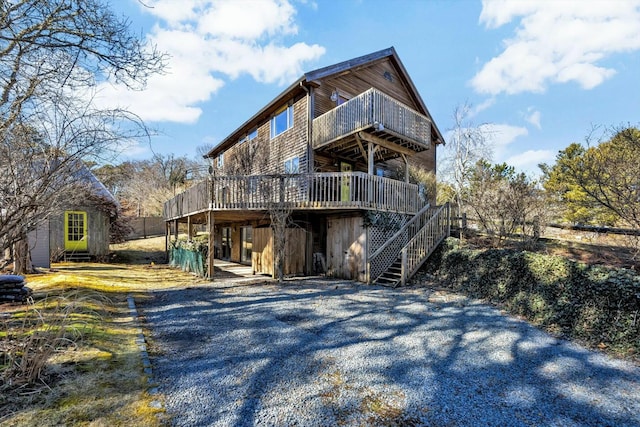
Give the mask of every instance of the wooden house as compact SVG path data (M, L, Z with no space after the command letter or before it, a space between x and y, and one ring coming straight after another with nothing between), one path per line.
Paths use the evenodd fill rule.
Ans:
M37 267L49 267L51 261L65 260L70 261L81 261L100 260L105 258L109 255L110 233L110 223L117 215L119 206L117 200L89 169L82 164L74 174L75 183L74 190L75 194L69 197L69 202L63 209L53 214L39 226L37 230L29 234L29 241L32 266Z
M256 273L274 274L272 213L283 210L290 220L286 233L285 274L323 274L362 281L397 284L410 277L448 232L448 207L435 207L435 189L410 180L410 166L417 166L436 173L436 146L445 141L393 47L377 52L306 73L229 135L206 155L212 162L210 177L164 203L164 217L177 231L179 223L186 223L189 231L194 224L206 224L210 232L209 264L213 263L213 256L251 265Z

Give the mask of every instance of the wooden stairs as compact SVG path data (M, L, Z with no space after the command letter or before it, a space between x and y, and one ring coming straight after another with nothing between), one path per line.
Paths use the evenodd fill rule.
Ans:
M64 261L73 262L87 262L91 261L91 256L88 251L65 251L64 256Z
M401 283L402 279L402 259L400 254L392 265L377 278L373 283L385 286L392 287L397 287Z
M369 258L368 266L369 270L370 283L393 287L405 284L425 262L437 247L450 234L449 204L433 208L428 205L423 208L382 246L375 251Z

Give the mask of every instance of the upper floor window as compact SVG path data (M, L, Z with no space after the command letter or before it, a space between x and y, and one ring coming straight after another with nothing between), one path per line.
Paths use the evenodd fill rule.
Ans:
M300 157L292 157L294 158L289 159L284 162L284 170L285 174L295 174L300 173L299 158Z
M219 169L223 168L224 164L224 153L221 153L217 158L217 166Z
M284 107L275 114L271 119L271 138L273 138L293 127L293 105L289 105Z
M250 141L258 137L258 129L256 128L250 132L239 140L239 143L242 143L246 141Z

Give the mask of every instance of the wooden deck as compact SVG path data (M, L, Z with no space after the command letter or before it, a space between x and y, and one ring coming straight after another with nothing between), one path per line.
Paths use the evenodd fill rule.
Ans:
M216 176L200 182L165 203L163 215L166 220L178 219L208 211L263 211L280 207L295 210L363 209L415 214L423 204L419 196L419 190L417 185L360 172L339 173L330 173L236 176Z
M377 90L372 88L318 117L313 120L313 149L327 148L334 143L351 137L362 131L369 131L377 138L413 152L419 152L429 149L431 141L431 130L432 124L428 117L423 115L391 97Z

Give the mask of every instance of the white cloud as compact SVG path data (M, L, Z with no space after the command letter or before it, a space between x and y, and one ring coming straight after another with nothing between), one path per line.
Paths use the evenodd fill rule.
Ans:
M522 171L530 175L539 175L540 171L538 165L542 163L553 163L556 154L550 150L528 150L526 151L509 157L504 161L509 165L513 166L518 170Z
M484 111L488 109L494 105L496 101L496 97L492 97L487 99L478 105L474 107L470 114L471 117L473 117L480 113L480 112Z
M536 127L536 128L541 129L541 115L540 111L534 110L534 109L530 107L525 115L525 120Z
M144 156L148 155L151 151L149 145L142 143L139 141L129 141L122 147L120 155L124 157L133 158Z
M519 127L506 124L484 124L479 126L481 130L486 137L488 142L496 147L503 147L510 144L519 137L528 135L528 130L523 127Z
M102 105L115 105L127 108L147 121L168 121L182 123L195 123L202 113L200 104L209 100L226 82L245 74L262 83L275 83L283 85L291 82L302 74L304 64L318 59L325 51L324 47L300 42L286 45L284 38L298 34L295 19L296 10L288 0L149 0L141 10L154 16L158 21L147 36L148 40L170 56L166 74L151 76L144 91L134 92L111 82L105 82L99 86L98 102Z
M479 129L485 137L488 145L491 149L493 160L496 164L505 161L505 155L510 144L520 137L528 135L528 130L524 127L519 127L506 124L494 124L484 124L479 126Z
M294 22L295 10L288 1L259 0L247 1L228 1L213 1L198 20L197 26L199 33L211 35L217 37L226 37L247 40L255 40L264 35L273 36L284 34L297 34L297 27Z
M635 51L640 49L640 0L545 1L484 0L479 22L489 29L494 29L519 19L519 24L512 38L504 40L504 51L486 63L470 82L477 92L495 95L500 93L543 92L549 84L575 82L586 90L597 86L615 74L615 70L597 63L614 53Z

